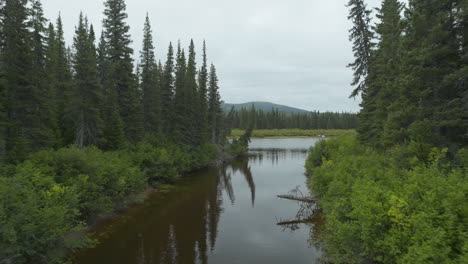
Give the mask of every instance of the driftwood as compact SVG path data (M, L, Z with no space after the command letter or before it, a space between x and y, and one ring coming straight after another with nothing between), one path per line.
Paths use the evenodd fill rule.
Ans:
M285 221L279 222L276 224L280 226L291 225L307 223L310 223L311 221L311 219L299 219L301 220L297 220Z
M311 197L300 196L288 195L278 195L277 197L284 199L294 200L303 202L312 203L316 202L318 199L319 198Z

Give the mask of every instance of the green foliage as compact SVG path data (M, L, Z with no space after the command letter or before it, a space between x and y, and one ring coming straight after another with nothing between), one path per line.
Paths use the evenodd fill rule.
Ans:
M114 152L103 152L94 147L86 148L82 150L73 147L51 152L40 152L32 156L30 162L37 168L44 173L49 175L53 175L55 180L59 183L74 187L79 197L79 207L83 220L88 220L99 213L107 213L112 212L118 202L121 202L130 195L142 191L146 186L146 179L140 168L134 165L126 153Z
M75 189L71 187L56 182L52 176L43 173L30 163L26 163L17 167L13 176L9 177L0 176L0 260L9 263L57 263L59 259L63 257L64 252L54 251L53 249L66 247L71 244L64 235L82 230L84 226L80 224L78 207L79 199Z
M221 131L223 120L221 105L221 98L219 92L218 79L215 66L212 64L210 68L210 72L208 77L209 81L208 82L208 104L207 115L209 125L208 125L210 132L211 144L220 144L224 142L224 138Z
M248 151L248 147L252 136L253 130L254 129L250 128L244 132L244 134L237 139L233 139L231 143L231 144L228 145L228 151L231 155L236 156L246 153Z
M167 135L171 132L171 122L173 119L173 107L174 85L174 78L173 74L174 70L174 53L172 43L170 43L168 48L167 59L163 69L161 66L160 70L162 75L161 78L161 97L162 111L161 109L162 129L163 133Z
M27 161L16 166L2 166L0 170L0 248L0 262L9 260L15 263L57 263L62 260L67 249L71 249L91 246L91 241L84 236L74 233L84 231L85 223L92 223L102 215L112 214L115 210L127 206L138 194L146 189L149 184L154 186L173 182L183 173L206 166L214 160L216 153L212 145L203 145L196 147L181 146L159 137L149 137L135 145L129 145L120 151L104 152L94 147L79 148L75 147L64 148L56 151L44 151L33 154Z
M159 132L161 125L161 103L160 76L159 71L163 70L158 68L155 59L153 39L153 35L149 18L147 14L144 27L144 34L143 47L140 53L141 59L140 65L141 69L141 75L139 76L141 80L140 89L143 93L143 100L142 98L145 129L146 133L155 133Z
M353 95L358 91L362 94L362 110L359 115L359 139L364 143L375 148L382 149L411 142L417 143L419 148L426 148L430 145L449 148L452 153L468 144L467 101L468 87L466 79L467 74L466 59L466 24L466 1L439 1L429 4L423 0L413 0L409 2L402 18L404 6L400 0L383 0L377 14L378 24L370 30L369 25L369 14L363 0L350 0L350 17L355 25L351 30L351 38L354 42L355 61L352 65L355 72L355 80L352 84L357 86ZM372 35L378 36L376 45L366 45L372 42Z
M80 13L79 23L75 33L74 42L73 71L74 69L73 84L71 91L69 103L66 107L66 113L72 120L74 131L74 143L80 147L92 145L97 145L102 142L102 134L103 124L100 109L103 103L103 97L102 88L100 84L95 45L95 35L92 25L88 27L87 20Z
M466 256L467 231L465 226L467 214L465 202L468 189L465 169L456 166L452 168L445 158L447 150L432 149L424 160L420 160L409 146L396 148L384 153L377 152L360 144L355 137L347 136L320 142L312 149L306 165L311 178L311 186L315 194L321 197L320 204L326 216L326 227L325 240L327 256L333 263L361 263L365 262L386 263L461 263ZM402 156L413 162L404 166L400 165ZM465 151L459 151L462 160Z
M128 15L126 12L126 5L124 0L106 0L104 4L105 6L103 25L103 40L106 45L104 51L104 60L108 68L105 72L104 80L101 81L106 84L108 99L110 101L109 105L117 105L110 112L119 113L126 139L131 142L138 142L143 136L144 132L143 109L141 105L138 89L138 85L133 70L133 62L132 57L133 51L130 46L131 40L129 32L130 28L126 22ZM106 115L109 119L109 126L120 122L110 115Z
M354 62L348 65L354 70L354 77L351 85L356 86L355 90L352 92L351 97L356 97L361 93L365 93L367 89L367 75L369 74L370 60L373 45L372 41L374 34L370 29L371 19L371 11L368 10L364 0L349 0L348 5L346 5L350 8L350 12L348 19L353 22L353 26L351 30L349 39L353 42L353 51L355 58Z

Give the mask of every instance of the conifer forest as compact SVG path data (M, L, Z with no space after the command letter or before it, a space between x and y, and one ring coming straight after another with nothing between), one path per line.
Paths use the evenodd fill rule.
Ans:
M188 263L412 263L468 263L468 0L345 0L348 36L353 58L347 67L352 75L346 86L338 89L340 95L359 103L359 112L321 109L293 112L249 108L223 110L224 92L230 100L234 91L249 96L263 93L255 88L223 87L225 76L212 62L210 41L195 42L205 36L196 36L187 43L176 38L167 44L156 41L158 32L165 30L152 23L151 7L140 20L143 30L136 51L129 20L130 0L102 0L103 14L102 24L94 26L86 13L77 11L74 32L67 32L63 16L47 17L43 4L49 0L0 0L0 264L85 263ZM296 131L340 130L340 134L328 138L328 133L300 138L280 134L289 129ZM279 97L309 98L303 91L292 86ZM255 130L274 131L276 138L256 138ZM310 92L324 101L333 102L339 95ZM245 72L252 69L254 62L243 57ZM275 74L283 67L278 56L278 65L268 65ZM213 14L211 10L192 10L198 15ZM254 45L254 41L237 39L241 45ZM236 54L226 47L226 54L234 60ZM213 47L213 54L219 54L223 47ZM273 31L276 35L284 33L279 27ZM242 135L231 134L234 128Z

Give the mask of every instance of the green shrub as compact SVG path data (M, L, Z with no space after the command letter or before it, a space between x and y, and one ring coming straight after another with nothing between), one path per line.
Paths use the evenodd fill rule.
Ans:
M39 170L49 175L52 175L57 182L73 188L78 194L80 203L79 208L83 218L86 219L101 213L109 213L113 211L117 203L122 201L130 195L141 191L146 188L146 179L140 168L132 164L131 160L124 153L114 152L104 152L93 147L87 148L82 150L75 147L70 147L56 151L40 152L31 156L31 163Z
M73 232L83 231L86 225L100 215L112 213L115 209L125 205L132 196L144 190L149 183L153 185L172 182L180 175L185 172L207 166L217 156L214 147L210 145L196 147L180 146L159 137L148 137L137 145L129 145L123 150L111 152L104 152L94 147L80 149L76 147L63 148L56 151L44 151L32 154L26 162L18 165L0 165L0 263L61 263L67 249L86 247L92 242L85 237L77 240ZM74 241L66 238L75 237Z
M325 214L326 230L324 237L327 255L330 261L334 263L462 263L462 259L466 259L466 247L467 236L466 221L468 214L466 208L466 198L468 187L466 171L460 166L450 169L445 158L446 150L431 149L424 161L419 159L411 146L400 146L383 153L374 151L363 146L350 136L320 142L311 152L307 162L307 169L311 178L311 189L321 197L320 204ZM459 152L459 159L464 160L464 150Z
M64 234L77 231L83 228L79 221L78 205L79 201L78 195L73 187L56 183L53 177L42 173L30 163L25 163L17 167L14 177L0 177L0 261L10 260L10 263L55 263L63 257L63 252L50 250L53 249L72 246L73 244L64 240Z

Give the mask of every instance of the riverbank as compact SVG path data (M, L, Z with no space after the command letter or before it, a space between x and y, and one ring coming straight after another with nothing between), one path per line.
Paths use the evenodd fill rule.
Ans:
M326 260L332 263L465 263L467 258L466 206L465 208L468 185L467 176L468 150L460 150L454 159L447 158L447 150L433 148L426 156L416 155L421 150L412 145L395 147L385 152L378 152L364 146L353 136L345 136L318 143L311 151L306 164L313 192L320 197L319 203L325 215L326 226L323 238L325 246Z
M221 159L233 158L231 155L220 155L218 147L209 144L195 147L182 146L160 138L148 138L139 143L128 146L118 151L103 151L93 147L84 148L70 147L57 150L44 151L32 154L25 162L15 165L0 165L0 224L1 228L0 262L13 263L60 263L65 259L67 252L92 246L96 243L86 235L90 227L144 200L160 186L173 183L182 175L195 170L220 163Z
M323 136L328 137L333 137L345 135L353 135L356 133L355 130L349 130L327 129L328 130L320 129L307 130L299 129L261 129L257 130L253 130L252 138L312 138L319 138ZM234 129L232 132L232 136L236 138L241 136L244 132L244 130L238 129Z

